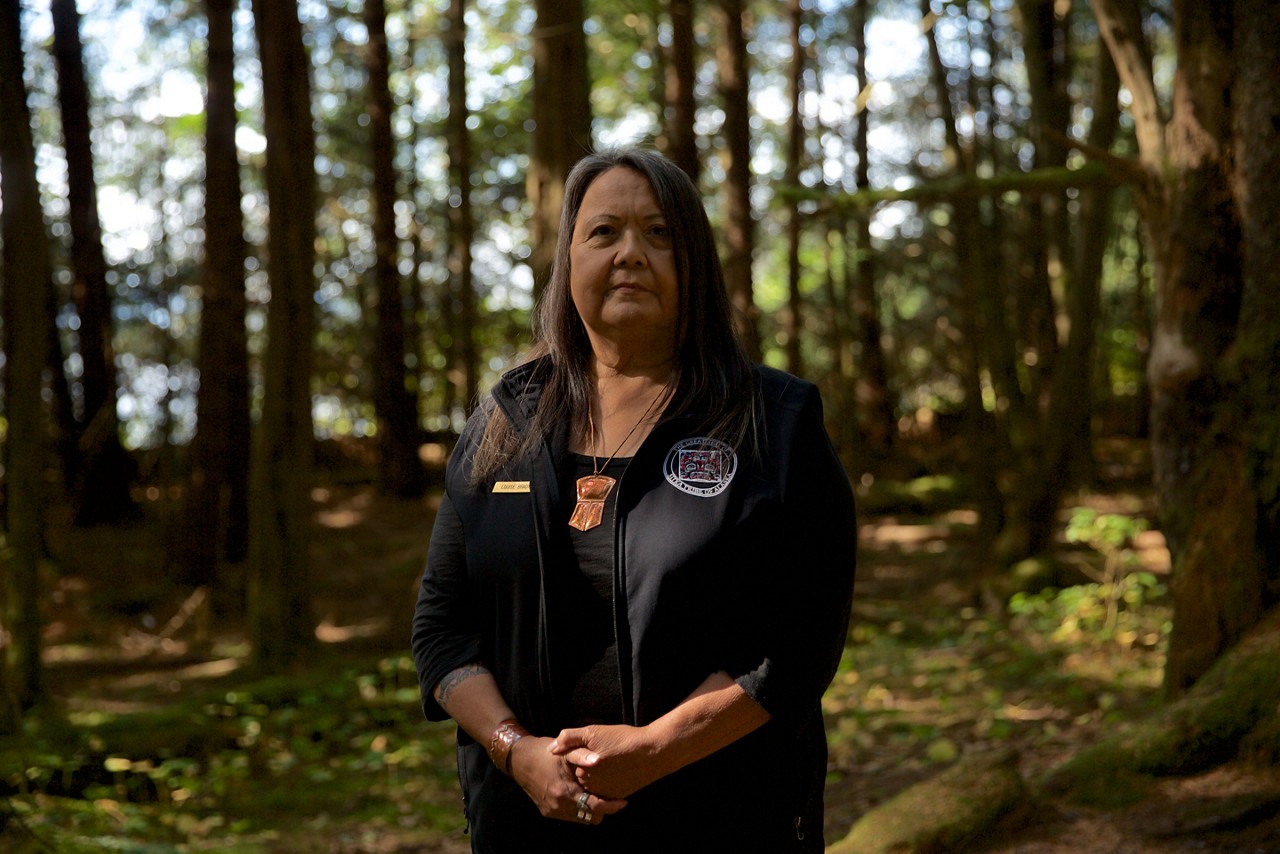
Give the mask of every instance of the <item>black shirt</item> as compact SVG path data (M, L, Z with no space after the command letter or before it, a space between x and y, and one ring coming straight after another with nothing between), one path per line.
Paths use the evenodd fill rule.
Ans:
M569 527L575 565L567 568L564 584L567 595L556 605L563 613L563 625L571 625L575 628L566 638L567 648L563 650L564 678L557 681L570 726L623 723L624 714L617 655L617 646L614 619L614 522L616 502L616 484L606 497L601 524L585 531ZM596 460L588 456L569 453L563 465L561 488L564 505L571 513L576 501L576 483L578 478L595 473ZM600 472L619 480L630 458L615 458Z

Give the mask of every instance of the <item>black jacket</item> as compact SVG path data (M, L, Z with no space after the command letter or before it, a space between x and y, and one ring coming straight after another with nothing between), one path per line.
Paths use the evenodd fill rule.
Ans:
M516 784L489 764L484 749L459 729L459 769L475 851L750 851L821 850L826 745L819 702L837 667L845 640L855 563L856 535L851 487L823 427L821 402L814 385L775 370L757 366L754 377L762 405L759 459L698 439L692 417L665 418L654 427L616 485L615 619L625 723L643 725L668 712L713 672L726 671L773 717L747 737L633 795L627 808L595 828L542 819ZM413 626L413 650L428 719L446 718L431 692L443 676L466 663L483 662L522 723L537 735L555 735L566 721L555 705L557 672L552 651L571 641L572 626L554 618L557 588L572 563L566 508L557 485L558 462L567 451L567 430L551 438L537 454L513 462L482 488L470 485L470 462L485 426L483 413L470 420L449 462L444 500L433 533ZM493 393L497 405L521 432L535 411L545 362L531 362L508 372ZM529 482L529 492L493 492L493 482Z

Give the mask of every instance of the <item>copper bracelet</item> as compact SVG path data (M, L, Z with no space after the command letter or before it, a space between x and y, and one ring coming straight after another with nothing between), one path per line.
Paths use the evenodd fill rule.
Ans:
M494 730L489 739L487 751L491 759L496 766L509 776L511 772L511 749L516 742L530 733L512 718L500 723Z

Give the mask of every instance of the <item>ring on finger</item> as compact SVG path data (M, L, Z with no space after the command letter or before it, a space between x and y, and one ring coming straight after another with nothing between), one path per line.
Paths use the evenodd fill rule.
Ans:
M586 812L590 793L584 790L577 800L577 804L579 809L579 817L582 818L581 813Z

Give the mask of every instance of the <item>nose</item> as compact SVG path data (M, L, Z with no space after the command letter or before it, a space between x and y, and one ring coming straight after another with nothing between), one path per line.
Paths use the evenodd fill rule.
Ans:
M616 265L622 267L634 266L643 267L647 262L642 238L635 228L626 228L623 232L619 241L615 261Z

